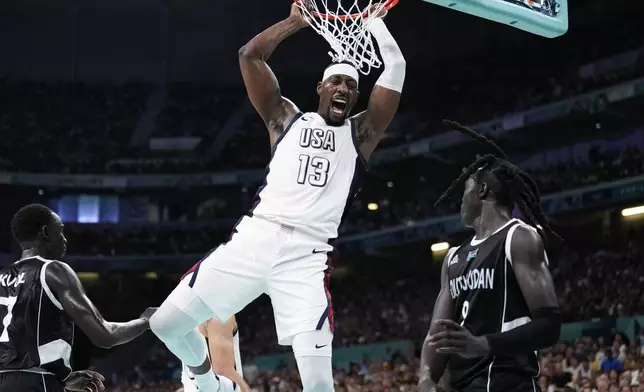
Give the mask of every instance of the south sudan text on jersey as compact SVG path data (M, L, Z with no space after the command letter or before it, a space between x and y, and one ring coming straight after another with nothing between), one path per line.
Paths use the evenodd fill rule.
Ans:
M452 299L456 299L460 294L461 292L471 290L486 290L494 288L494 268L485 268L481 269L475 269L467 271L466 275L462 275L449 280L450 292Z

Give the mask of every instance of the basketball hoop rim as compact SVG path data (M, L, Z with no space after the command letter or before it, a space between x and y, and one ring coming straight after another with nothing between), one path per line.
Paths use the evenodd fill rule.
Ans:
M338 16L325 14L323 13L313 12L310 14L321 19L334 20L349 20L356 19L360 17L364 17L368 16L366 11L362 13L357 13L345 15L340 15ZM399 0L387 0L384 4L384 9L388 10L392 8L398 4ZM301 0L295 0L294 3L301 6Z

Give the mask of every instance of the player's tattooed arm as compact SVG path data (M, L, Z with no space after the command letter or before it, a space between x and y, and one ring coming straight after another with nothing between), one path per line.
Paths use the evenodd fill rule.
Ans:
M386 130L396 114L400 100L401 93L389 89L378 85L374 85L368 104L367 110L360 113L354 117L356 124L357 139L362 154L367 161L384 135Z
M454 304L449 291L448 263L453 251L447 253L443 263L441 273L441 288L433 309L432 320L426 339L422 346L418 388L420 392L440 391L442 389L438 384L445 374L446 367L449 356L437 353L435 347L429 344L430 337L439 332L441 327L438 324L433 322L435 320L452 318L454 309Z
M253 106L261 117L269 130L271 145L273 145L283 131L285 126L298 111L294 104L283 97L277 78L267 63L268 59L279 44L285 39L308 25L297 6L293 4L289 17L268 28L256 36L239 50L239 62L242 75L249 98Z
M129 342L149 329L149 319L156 309L150 308L138 319L123 323L107 322L85 293L83 287L74 270L67 264L59 261L55 261L48 265L45 278L47 284L68 315L90 339L92 343L100 347L108 348Z

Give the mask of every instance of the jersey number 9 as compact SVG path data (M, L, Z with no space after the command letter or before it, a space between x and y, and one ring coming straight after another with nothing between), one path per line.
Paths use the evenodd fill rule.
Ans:
M463 303L461 312L462 320L460 324L462 326L464 325L469 312L470 303L467 300Z

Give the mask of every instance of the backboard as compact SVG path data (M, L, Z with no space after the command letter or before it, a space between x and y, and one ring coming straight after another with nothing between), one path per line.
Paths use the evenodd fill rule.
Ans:
M568 7L567 0L423 0L435 4L504 24L545 37L554 38L565 34L568 29Z

